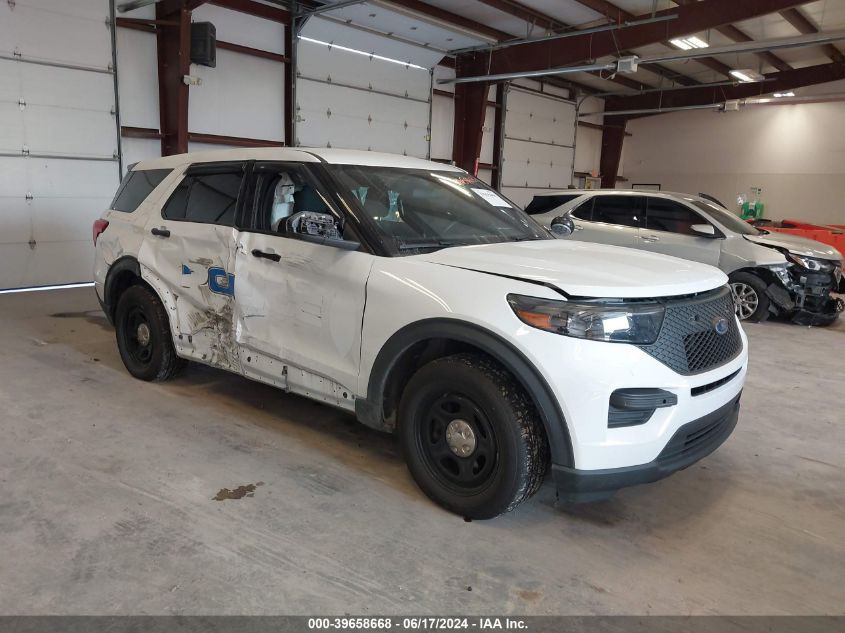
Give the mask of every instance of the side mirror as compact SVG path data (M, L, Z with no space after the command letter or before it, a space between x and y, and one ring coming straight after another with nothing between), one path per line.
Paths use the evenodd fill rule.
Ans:
M301 211L290 216L287 221L287 233L291 234L304 241L331 246L345 250L356 250L360 247L360 243L343 239L340 225L331 214L305 211Z
M709 224L696 224L689 227L695 233L703 237L716 237L716 233L714 227Z
M575 231L574 222L567 216L558 216L551 221L550 228L551 231L554 236L561 238L570 236Z

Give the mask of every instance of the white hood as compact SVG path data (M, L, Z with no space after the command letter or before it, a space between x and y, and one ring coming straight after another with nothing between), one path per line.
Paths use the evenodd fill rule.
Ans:
M795 235L775 231L760 235L744 235L745 239L764 246L782 248L797 255L822 259L842 261L842 255L833 247L817 241Z
M413 256L417 260L550 284L572 296L619 298L652 298L688 294L710 290L728 283L726 275L715 267L673 257L639 251L634 249L591 243L553 239L446 248L429 254Z

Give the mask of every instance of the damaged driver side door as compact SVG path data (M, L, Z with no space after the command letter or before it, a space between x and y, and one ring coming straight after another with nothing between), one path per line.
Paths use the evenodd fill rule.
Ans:
M240 364L233 336L233 310L235 286L233 259L237 236L236 221L245 180L245 162L191 165L162 208L161 217L153 217L148 226L147 253L142 253L141 260L157 278L155 282L166 287L174 299L175 315L170 315L175 335L174 342L179 355L222 368L240 372Z
M235 270L238 282L235 319L242 371L246 376L347 409L353 409L360 362L361 331L366 295L366 283L375 258L362 250L350 226L344 227L341 213L323 189L317 176L308 164L256 162L250 176L251 201L244 210L244 224L238 240L235 257Z

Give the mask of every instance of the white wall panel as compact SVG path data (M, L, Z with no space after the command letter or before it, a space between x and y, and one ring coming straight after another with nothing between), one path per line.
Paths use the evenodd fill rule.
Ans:
M129 166L141 161L161 157L161 141L157 139L133 138L123 137L121 141L123 157L124 172Z
M283 111L284 77L283 65L275 61L245 55L225 50L217 50L217 68L192 65L191 72L202 79L202 85L190 87L189 108L190 132L215 134L284 141L284 115Z
M432 108L431 153L432 158L451 160L452 154L454 123L454 98L434 94Z

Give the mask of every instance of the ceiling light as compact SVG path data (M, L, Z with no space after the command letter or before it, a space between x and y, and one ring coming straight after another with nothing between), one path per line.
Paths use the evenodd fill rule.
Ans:
M776 92L772 95L777 98L788 97L794 97L795 93L792 91L788 91L784 92Z
M688 50L698 48L705 48L709 47L709 44L700 38L695 36L684 38L678 38L670 40L671 44L682 50Z
M703 40L695 36L691 36L693 37L686 38L686 41L695 48L705 48L709 47L709 44Z
M748 69L743 69L741 70L731 70L729 74L743 83L748 83L761 81L765 77L758 72Z

